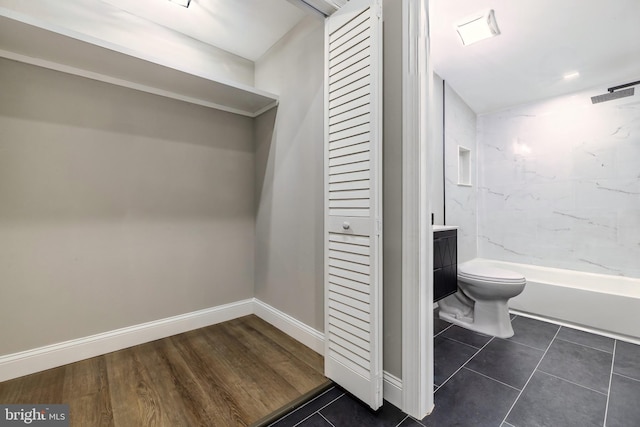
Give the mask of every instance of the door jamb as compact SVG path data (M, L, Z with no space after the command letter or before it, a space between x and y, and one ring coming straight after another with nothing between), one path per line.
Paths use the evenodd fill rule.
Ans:
M429 55L428 30L428 0L403 0L403 140L403 145L402 260L402 393L403 411L420 420L432 411L434 406L433 397L433 268L432 251L433 233L430 221L429 183L427 169L430 158L428 150L429 133L428 116L431 111L430 106L431 66L428 62Z

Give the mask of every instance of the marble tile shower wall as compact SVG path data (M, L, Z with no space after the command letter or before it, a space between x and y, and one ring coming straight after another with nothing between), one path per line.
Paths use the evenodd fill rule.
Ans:
M544 266L640 278L640 136L640 96L592 105L589 97L603 92L595 90L560 97L478 117L477 137L479 162L478 179L478 250L480 257Z
M458 264L477 257L477 198L476 167L477 163L476 134L476 115L450 86L445 85L445 123L444 127L445 135L445 170L446 224L458 226ZM458 186L458 145L470 150L470 167L471 186Z

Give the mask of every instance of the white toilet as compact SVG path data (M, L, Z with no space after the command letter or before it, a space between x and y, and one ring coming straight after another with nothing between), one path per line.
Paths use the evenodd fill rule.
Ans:
M458 265L458 292L443 299L438 302L440 318L449 322L474 331L503 338L510 338L514 334L508 309L508 300L520 294L524 289L526 282L524 275L508 270L494 268L475 261L470 261Z

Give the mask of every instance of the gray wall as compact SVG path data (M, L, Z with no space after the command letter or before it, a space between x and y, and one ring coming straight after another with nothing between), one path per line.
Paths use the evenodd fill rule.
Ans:
M384 370L399 378L402 378L402 2L395 0L386 0L383 4L383 21L384 78L383 105L384 111L383 134L383 234L383 298Z
M7 354L253 297L255 161L252 120L246 118L2 59L0 63L0 266L0 354Z
M323 234L324 211L323 204L323 134L324 22L310 16L301 22L256 63L255 87L279 94L280 102L277 111L264 114L256 119L257 166L256 187L256 247L255 296L263 301L320 331L324 331Z
M324 22L311 17L303 21L256 63L256 87L280 94L280 106L253 120L7 61L0 68L0 82L9 89L0 93L0 200L0 282L9 284L0 304L0 322L20 325L2 344L1 355L235 301L254 296L321 332L324 328L323 237L323 109ZM384 307L385 371L401 377L401 122L401 2L385 1L385 40L384 227ZM8 303L16 299L33 302L27 306Z

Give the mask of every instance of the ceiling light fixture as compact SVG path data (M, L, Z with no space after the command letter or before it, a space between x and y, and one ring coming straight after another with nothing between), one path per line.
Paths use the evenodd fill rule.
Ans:
M186 8L188 8L190 4L191 0L168 0L170 1Z
M566 80L574 79L580 76L579 72L575 71L573 72L567 73L563 75L563 78Z
M456 24L456 28L463 44L466 46L479 41L496 36L500 34L494 14L494 10L492 9L487 11L478 13L462 20Z

